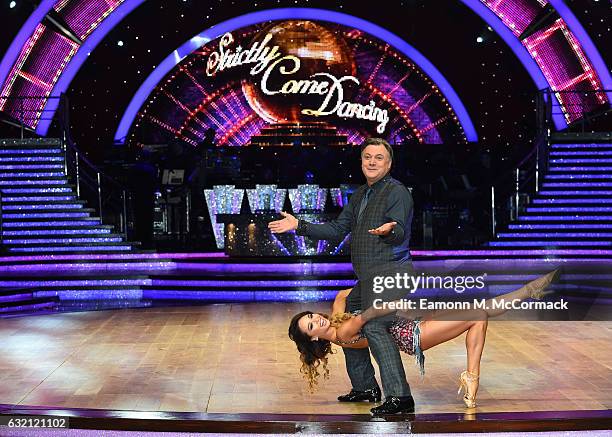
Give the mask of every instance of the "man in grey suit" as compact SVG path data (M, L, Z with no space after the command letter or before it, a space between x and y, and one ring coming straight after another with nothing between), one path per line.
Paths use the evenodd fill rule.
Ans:
M409 244L413 207L412 197L406 187L389 175L393 157L393 150L386 140L371 137L361 145L362 170L367 182L355 191L337 219L323 224L314 224L299 220L290 214L282 212L283 219L268 223L273 234L296 230L297 234L317 239L342 240L350 231L351 235L351 261L358 279L347 301L347 311L352 312L367 308L372 302L371 278L384 272L412 271ZM414 402L408 385L398 349L387 329L389 320L382 318L373 320L364 326L363 330L368 340L369 346L379 366L385 399L383 404L371 410L373 415L408 413L414 412ZM352 385L351 392L337 399L344 402L361 401L379 402L380 390L375 378L369 349L356 349L344 348L347 369ZM397 289L384 296L386 300L394 300L402 297Z

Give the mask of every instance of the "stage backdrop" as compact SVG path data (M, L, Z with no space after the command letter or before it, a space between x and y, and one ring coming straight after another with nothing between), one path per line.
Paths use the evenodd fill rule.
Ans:
M159 84L140 111L128 137L128 142L133 145L164 143L176 137L194 146L203 141L206 132L215 134L215 143L222 146L267 145L301 146L358 144L367 136L383 137L392 143L454 144L467 142L465 134L453 110L436 85L417 65L383 41L360 30L327 22L284 20L264 23L243 28L206 43L177 65Z

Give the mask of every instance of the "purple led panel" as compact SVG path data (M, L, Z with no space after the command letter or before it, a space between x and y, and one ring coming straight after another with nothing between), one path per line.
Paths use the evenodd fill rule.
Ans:
M83 41L92 31L96 29L100 22L115 10L124 0L107 0L103 1L95 0L58 0L53 7L64 19L70 27Z
M41 96L41 98L31 98L24 100L8 100L0 105L0 110L3 110L33 128L37 125L43 108L46 103L46 97L50 95L52 89L59 76L57 71L62 71L71 57L79 50L77 44L43 25L39 24L34 33L25 44L2 89L0 95L7 96Z
M589 61L578 42L569 30L563 20L559 18L554 24L545 29L536 32L527 38L523 42L538 64L550 85L552 90L570 90L574 89L589 90L601 90L603 87ZM607 103L607 96L603 93L558 93L557 97L561 104L561 108L568 124L582 117L583 113L592 111L598 106Z
M542 7L537 0L481 0L484 4L498 16L517 38L521 34L538 14Z

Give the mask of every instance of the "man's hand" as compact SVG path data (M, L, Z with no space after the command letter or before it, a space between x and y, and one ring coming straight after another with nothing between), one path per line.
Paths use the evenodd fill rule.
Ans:
M268 227L272 233L282 233L297 229L298 225L298 221L295 217L288 213L284 212L279 212L284 218L280 220L269 222Z
M384 236L388 235L393 229L397 224L397 222L390 222L384 224L377 228L368 230L369 233L373 235Z

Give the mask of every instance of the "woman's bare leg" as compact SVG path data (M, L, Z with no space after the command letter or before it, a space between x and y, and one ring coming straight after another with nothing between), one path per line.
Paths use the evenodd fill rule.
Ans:
M478 320L439 320L433 319L427 320L423 320L420 325L421 334L420 339L421 348L425 350L455 338L467 331L465 342L467 355L467 370L473 375L479 375L481 358L485 343L488 320L487 313L482 310L474 310L474 313L479 311L479 315ZM467 391L474 399L478 389L478 379L474 378L467 381Z

